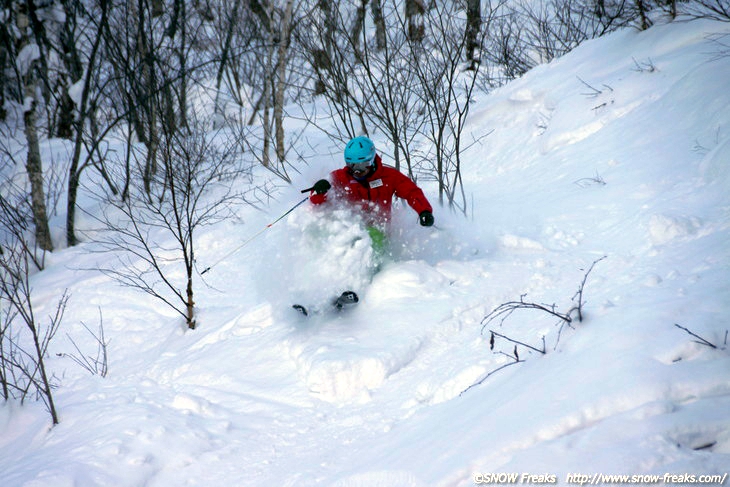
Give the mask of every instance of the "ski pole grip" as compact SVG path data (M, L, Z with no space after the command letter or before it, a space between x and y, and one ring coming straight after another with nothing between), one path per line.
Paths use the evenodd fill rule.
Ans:
M301 193L305 193L313 191L315 189L314 186L306 189L301 190Z

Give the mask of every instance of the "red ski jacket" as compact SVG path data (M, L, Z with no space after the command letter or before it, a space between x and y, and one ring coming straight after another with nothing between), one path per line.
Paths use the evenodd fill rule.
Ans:
M394 195L403 199L419 214L424 211L433 212L432 207L421 189L409 178L393 167L383 165L380 155L375 155L375 171L362 181L355 179L347 165L330 173L330 180L335 197L341 198L361 209L368 223L386 224L390 220L392 201ZM313 204L320 204L326 201L328 193L322 194L311 193L310 200Z

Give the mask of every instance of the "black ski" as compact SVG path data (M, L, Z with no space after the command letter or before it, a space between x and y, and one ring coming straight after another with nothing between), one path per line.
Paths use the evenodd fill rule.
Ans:
M359 302L359 297L355 292L351 291L344 291L339 297L334 300L332 304L336 309L341 310L353 306Z
M302 315L306 316L310 315L309 314L307 310L303 305L295 304L291 306L293 307L292 308L301 313Z
M358 295L352 291L346 291L331 301L332 308L336 311L342 311L350 308L356 305L359 301ZM304 306L300 304L293 304L292 308L306 317L307 317L316 312L316 310L309 310Z

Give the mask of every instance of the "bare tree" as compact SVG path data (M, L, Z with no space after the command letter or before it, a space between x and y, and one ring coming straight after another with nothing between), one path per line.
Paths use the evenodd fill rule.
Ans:
M466 213L466 196L463 189L461 154L465 148L463 136L478 75L479 63L472 63L462 70L462 63L466 56L468 38L463 35L464 27L453 5L438 5L428 12L426 24L426 49L417 48L412 51L412 61L410 68L416 75L418 82L418 93L425 111L426 124L422 133L431 144L433 152L422 156L422 164L427 174L438 182L439 201ZM476 45L481 45L481 32Z
M112 191L116 194L117 190L107 174L102 157L94 158L103 137L120 119L115 120L103 134L99 134L95 131L92 119L95 116L91 107L95 105L98 98L104 95L103 89L99 86L96 73L100 62L99 57L103 31L106 28L110 4L110 0L99 0L99 19L91 36L91 48L86 63L83 76L84 81L79 104L76 108L76 116L72 125L74 136L74 146L69 171L67 197L66 226L66 238L68 247L78 244L75 228L77 198L82 171L95 161L97 167L108 182ZM86 160L82 163L82 149L85 145L87 150Z
M235 27L239 21L239 14L241 7L242 0L235 0L230 11L221 12L221 22L225 22L220 30L224 32L220 48L220 58L216 75L215 95L214 108L216 116L214 122L216 129L220 124L220 120L225 118L224 108L221 100L222 96L222 89L224 78L227 72L234 71L230 69L231 61L234 57L234 49L233 44L236 31ZM229 84L229 90L238 92L240 89L240 80L235 76L236 81L231 87Z
M514 312L521 310L536 310L558 320L559 329L555 347L557 347L564 326L572 327L575 318L579 322L583 322L585 305L584 294L586 284L589 276L596 264L607 258L607 255L593 261L589 268L585 272L582 280L572 299L573 305L565 312L558 311L556 304L547 304L525 301L525 295L520 296L519 301L511 301L503 303L492 310L482 321L482 334L492 322L498 321L501 327ZM518 344L545 354L545 343L543 337L543 348L539 350L522 342L519 342L497 333L490 329L491 334L490 345L493 349L495 336L506 339L512 343Z
M68 333L67 336L77 353L60 353L58 356L69 358L79 366L93 375L97 375L101 377L106 377L108 370L108 347L109 341L106 339L103 324L103 317L101 309L99 309L99 324L97 333L93 331L82 321L82 325L93 338L96 343L96 351L94 355L88 353L84 353L74 339Z
M657 5L651 0L602 0L598 1L584 0L552 0L548 2L526 3L517 6L517 12L526 32L522 37L527 52L531 52L535 63L545 63L565 54L587 40L602 36L628 26L637 25L643 29L648 28L649 22L647 11Z
M110 81L116 84L113 99L118 104L112 108L134 128L136 137L146 146L144 170L141 175L146 192L151 193L151 183L158 169L157 160L161 126L166 125L168 129L174 129L177 123L175 112L171 113L172 103L168 78L177 76L167 63L174 63L174 53L165 48L168 44L164 36L165 27L159 6L150 0L137 0L133 2L115 0L109 7L109 20L103 26L104 59L109 65L111 76Z
M462 139L481 62L464 64L467 54L467 25L459 11L460 7L450 3L436 3L428 10L419 10L424 34L412 37L413 20L399 10L401 4L394 1L378 5L388 23L385 35L375 46L351 36L353 21L362 21L360 7L351 12L343 8L329 18L336 36L337 46L327 56L327 77L320 77L324 95L329 103L331 114L339 120L336 137L344 140L359 133L375 134L380 131L388 137L396 168L405 171L412 179L421 174L438 181L441 201L465 211L466 207L461 176L461 154L466 146ZM472 39L472 56L481 57L475 46L481 46L489 18L478 18L479 30ZM431 142L432 152L414 152L413 143L420 136ZM326 40L300 35L299 41L305 46L314 46ZM305 32L316 32L315 28L308 28Z
M352 93L367 93L367 97L363 100L363 111L372 124L385 134L392 144L394 164L397 169L406 171L410 177L414 178L414 167L412 143L425 125L423 101L418 95L419 84L417 80L417 71L402 68L408 64L408 45L402 42L395 36L388 35L386 42L386 47L374 55L373 51L367 51L363 58L363 73L351 83L358 87Z
M403 14L397 10L396 2L384 4L378 1L378 14L384 16L379 20L383 22L382 36L378 33L375 46L353 37L351 26L361 20L359 9L352 12L342 9L331 11L327 19L331 31L326 38L322 38L326 31L316 29L316 25L305 23L299 34L298 41L308 52L317 52L317 46L337 41L326 54L326 72L319 72L317 94L322 94L329 105L330 113L338 120L337 133L334 137L344 140L361 133L375 134L376 130L385 134L392 144L395 165L397 169L405 168L412 177L410 144L424 119L420 116L419 100L414 91L415 84L415 73L407 68L410 51L405 34L407 28ZM385 18L389 19L389 28L385 27Z
M213 14L202 9L189 9L187 3L176 0L166 7L164 2L145 0L130 2L122 0L102 0L107 3L108 22L98 24L103 38L100 48L104 76L98 82L108 94L104 112L108 119L126 121L133 129L133 136L144 145L144 169L140 175L145 189L151 196L153 181L161 167L159 151L165 134L185 129L189 121L189 95L197 84L216 75L217 66L222 80L233 54L229 49L226 62L218 63L217 54L210 47L216 45L216 35L210 35L206 24ZM229 46L235 41L229 38Z
M35 243L43 250L52 251L53 247L47 213L43 169L38 131L37 110L43 105L39 101L42 89L41 83L45 67L40 48L31 34L31 20L37 21L33 5L13 5L17 9L7 11L13 13L14 29L2 28L5 33L1 36L4 42L6 60L11 69L13 86L8 86L14 106L18 107L23 115L22 119L27 148L25 166L30 187L31 205L35 227Z
M202 227L232 216L233 205L244 202L244 192L233 190L246 182L238 179L246 173L246 168L241 166L236 142L204 133L208 123L199 120L191 113L188 130L164 133L159 150L162 169L152 182L152 193L133 191L125 201L110 201L123 218L108 213L101 221L111 232L105 234L99 241L106 250L119 252L119 266L105 266L100 269L121 283L148 293L166 304L182 316L188 328L194 329L197 323L194 294L195 262L197 251L197 233ZM144 171L144 163L136 165L138 171Z
M43 325L36 316L33 304L30 280L32 269L29 262L28 253L24 251L22 242L15 242L4 246L0 259L0 310L3 314L0 324L0 382L2 382L2 395L5 400L16 399L22 403L28 398L34 397L43 400L54 424L58 424L59 420L52 392L52 379L47 370L46 359L49 345L59 328L68 300L68 295L64 292L58 303L54 314L49 317L48 325Z
M509 81L520 77L537 64L532 56L525 40L525 32L519 12L505 8L490 11L494 14L483 51L483 65L492 66L493 70L486 81L487 89L500 86Z
M255 150L262 165L281 178L288 182L290 178L288 172L290 165L287 159L288 145L286 139L285 122L285 106L291 96L296 96L297 86L301 82L298 78L301 71L291 66L293 55L291 51L292 33L296 21L298 1L286 0L283 4L269 3L266 16L270 30L266 32L261 32L262 42L260 46L249 54L250 60L244 68L253 72L256 80L261 80L258 84L251 82L249 89L261 86L260 96L254 105L249 121L250 126L258 119L261 126L261 132L257 138L261 144ZM246 141L249 146L253 145Z

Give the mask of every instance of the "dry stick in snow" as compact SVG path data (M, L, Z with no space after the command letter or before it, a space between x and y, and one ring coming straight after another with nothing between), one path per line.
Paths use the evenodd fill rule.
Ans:
M696 338L695 343L697 343L703 345L708 346L714 349L718 349L718 347L714 344L694 333L687 328L675 323L676 327L681 329L688 333L690 335Z

